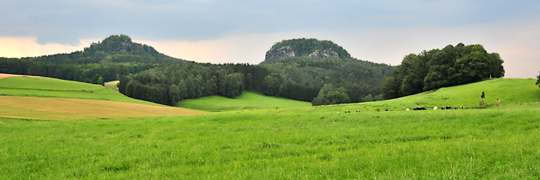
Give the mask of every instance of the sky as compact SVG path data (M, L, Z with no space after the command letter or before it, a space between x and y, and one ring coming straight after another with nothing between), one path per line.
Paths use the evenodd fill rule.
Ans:
M441 49L450 44L481 44L489 52L496 52L500 54L506 71L505 78L535 78L540 72L540 1L536 0L336 0L280 0L264 1L242 0L94 0L90 1L70 0L0 0L0 57L23 57L65 53L80 50L111 35L125 34L131 37L133 41L146 44L167 55L192 61L218 63L244 63L257 64L263 61L266 53L274 43L285 39L300 38L316 38L322 40L330 40L345 48L354 58L398 66L406 55L412 53L418 54L424 50Z

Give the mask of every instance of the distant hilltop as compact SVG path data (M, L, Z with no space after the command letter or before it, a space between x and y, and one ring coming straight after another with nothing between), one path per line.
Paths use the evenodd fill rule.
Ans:
M350 54L342 47L338 45L331 41L325 40L320 40L312 38L308 39L304 38L298 39L284 40L273 45L266 53L265 59L264 63L270 63L280 61L286 59L301 57L308 57L316 59L335 58L341 59L350 58Z

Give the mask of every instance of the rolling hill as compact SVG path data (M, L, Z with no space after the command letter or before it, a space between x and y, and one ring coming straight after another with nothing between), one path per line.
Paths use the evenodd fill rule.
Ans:
M242 95L235 98L228 98L220 96L210 96L196 99L192 99L184 100L178 103L177 106L185 108L217 112L221 111L242 110L265 109L270 109L274 108L277 109L281 108L302 107L307 107L312 105L307 102L292 100L281 98L266 96L251 92L244 91Z
M114 91L99 85L49 78L29 77L12 77L0 79L0 93L3 94L0 98L0 117L19 119L40 120L68 120L85 119L108 118L142 117L157 116L174 116L204 114L208 112L181 108L177 108L165 106L141 100L132 99Z
M486 95L485 101L488 107L495 106L495 101L500 100L500 106L510 106L539 103L540 101L540 88L536 87L534 79L492 79L479 82L451 87L441 88L437 90L430 91L408 96L395 99L381 101L360 103L356 104L346 104L331 106L310 107L314 110L329 111L352 111L361 110L374 111L378 109L382 111L387 109L390 111L403 111L408 108L411 109L415 107L426 107L431 109L435 106L439 107L444 106L472 108L479 108L479 103L482 99L480 97L483 90Z

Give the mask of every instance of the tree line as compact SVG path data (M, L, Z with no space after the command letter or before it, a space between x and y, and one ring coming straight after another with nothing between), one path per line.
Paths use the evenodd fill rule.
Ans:
M428 51L424 51L419 54L410 54L405 56L400 66L394 70L391 76L386 79L382 86L383 98L388 99L400 97L440 88L476 82L490 77L497 78L503 77L505 72L502 65L503 61L498 53L488 53L482 45L477 44L465 46L461 43L455 46L449 45L442 49L435 49Z
M305 58L295 58L275 63L260 65L238 64L204 64L191 62L176 64L172 66L154 68L137 74L122 77L118 86L121 93L131 97L169 105L174 105L181 100L216 95L233 98L241 95L244 90L252 91L270 96L274 96L310 102L314 105L333 104L354 102L371 101L382 98L380 94L380 85L385 78L389 76L392 70L392 66L351 59L346 60L333 58L321 59Z

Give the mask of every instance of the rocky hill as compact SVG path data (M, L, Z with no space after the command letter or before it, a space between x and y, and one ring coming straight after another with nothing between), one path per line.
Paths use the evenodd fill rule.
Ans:
M271 63L293 58L303 57L307 57L315 59L337 58L340 59L350 58L350 55L345 49L331 41L325 40L319 40L312 38L310 39L303 38L299 39L284 40L273 45L270 50L266 52L265 61L262 63Z
M68 80L96 83L101 76L104 81L110 81L117 80L122 76L130 74L134 74L151 68L186 62L160 53L150 46L133 42L129 36L125 35L112 35L97 43L93 43L82 51L77 51L70 53L66 53L47 55L36 57L10 58L0 58L0 73L5 73L27 75L33 75L51 77Z

